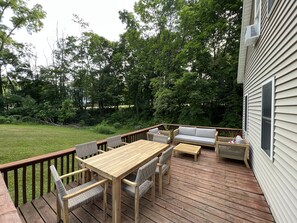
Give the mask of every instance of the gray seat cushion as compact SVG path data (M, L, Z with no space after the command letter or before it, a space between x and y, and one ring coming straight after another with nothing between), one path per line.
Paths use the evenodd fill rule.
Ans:
M196 136L199 137L214 138L216 133L216 129L210 129L200 128L196 128Z
M186 127L179 127L179 134L183 135L187 135L194 136L196 135L196 128Z
M103 193L103 188L102 186L98 186L86 192L81 194L70 199L69 200L69 211L73 210L80 206L82 203L86 203L92 201L93 201L93 199L101 197ZM69 195L70 194L80 190L97 182L96 180L93 180L81 185L67 191Z
M198 137L197 136L183 135L179 134L173 139L178 140L185 141L189 142L205 144L210 145L214 145L215 143L215 138Z
M152 128L154 129L150 129L149 132L152 133L156 134L160 131L159 130L158 128Z

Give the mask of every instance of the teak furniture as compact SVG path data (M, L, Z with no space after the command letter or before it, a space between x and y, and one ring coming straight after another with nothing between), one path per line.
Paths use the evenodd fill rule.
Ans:
M107 143L107 150L112 150L120 147L124 145L127 145L128 143L122 141L121 136L119 135L117 136L113 136L106 139Z
M242 143L230 143L230 141L234 138L226 137L219 137L219 141L217 141L216 146L216 153L217 159L221 158L219 157L226 158L245 161L244 162L247 168L250 168L248 161L249 157L249 143L245 140L244 139Z
M58 193L57 198L57 221L60 222L61 220L61 212L63 211L63 223L69 223L69 212L89 202L99 198L99 197L103 197L103 219L106 219L107 195L107 191L108 181L105 179L98 182L94 178L92 181L83 184L77 187L67 190L66 189L63 184L62 179L79 173L83 171L88 171L88 169L83 169L70 173L66 174L62 176L59 176L54 165L51 165L50 168Z
M103 177L112 181L112 221L117 223L121 222L121 180L126 176L131 173L135 171L140 167L155 157L156 157L170 145L166 144L144 140L141 140L134 142L102 154L86 159L82 161L84 166L89 169L95 172L99 175Z
M170 184L171 170L171 159L173 150L173 146L171 146L163 152L159 158L159 161L157 165L156 172L159 178L159 195L162 196L162 195L163 175L167 174L167 180L168 184Z
M151 189L151 200L153 204L155 200L155 171L157 166L158 158L156 157L150 161L139 168L136 175L133 173L127 176L128 177L122 180L123 184L123 190L124 190L130 195L134 197L135 208L134 213L135 211L135 223L139 223L139 201L142 196Z
M194 155L194 161L197 161L197 158L201 151L201 146L197 146L186 144L181 143L179 144L175 147L174 147L173 151L174 149L174 156L175 156L177 152L185 153L187 154Z

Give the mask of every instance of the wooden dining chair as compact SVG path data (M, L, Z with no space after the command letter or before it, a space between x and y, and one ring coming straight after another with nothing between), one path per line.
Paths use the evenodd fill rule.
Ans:
M157 165L158 159L156 156L155 158L139 168L136 175L135 174L131 174L126 178L121 181L125 184L123 184L123 190L125 191L132 196L134 196L135 208L135 222L139 222L139 201L142 196L151 188L151 200L153 204L155 200L155 172Z
M79 169L83 168L82 164L82 160L98 154L100 154L106 152L102 150L98 150L97 143L96 141L91 141L93 142L82 143L84 144L79 144L75 146L76 152L76 157L75 157L78 161L78 169ZM90 172L83 173L78 175L78 181L79 183L83 182L82 183L86 180L87 181L93 178L93 173L89 171ZM84 175L85 173L85 177L80 175ZM80 180L84 179L83 180L83 181Z
M127 144L129 143L124 142L121 140L121 136L112 136L114 137L110 137L106 139L107 143L107 150L112 150L114 149L122 146Z
M171 170L170 171L171 164L171 160L173 149L173 145L163 152L159 158L159 163L158 161L157 167L155 171L156 173L159 177L159 195L162 196L163 176L163 175L167 174L167 183L170 184Z
M107 195L108 180L106 179L99 181L99 182L94 179L86 183L76 187L69 190L66 190L63 184L62 179L73 175L78 174L84 171L88 171L87 169L83 169L70 173L66 174L62 176L59 176L56 169L54 165L51 165L50 168L52 176L58 192L57 197L57 221L60 222L61 220L61 212L63 212L63 223L69 223L69 212L85 204L101 197L103 197L103 219L106 220Z

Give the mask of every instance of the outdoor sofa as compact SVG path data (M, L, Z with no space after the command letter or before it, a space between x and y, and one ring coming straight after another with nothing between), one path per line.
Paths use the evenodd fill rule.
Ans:
M217 139L218 139L218 132L215 130L217 129L205 128L185 127L179 127L178 129L174 130L173 135L173 143L176 144L181 143L185 143L194 144L202 146L213 147L215 148Z

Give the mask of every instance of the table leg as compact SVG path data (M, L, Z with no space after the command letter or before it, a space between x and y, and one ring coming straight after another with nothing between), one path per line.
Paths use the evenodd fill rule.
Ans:
M115 223L120 223L121 221L121 179L115 178L112 181L112 222Z

